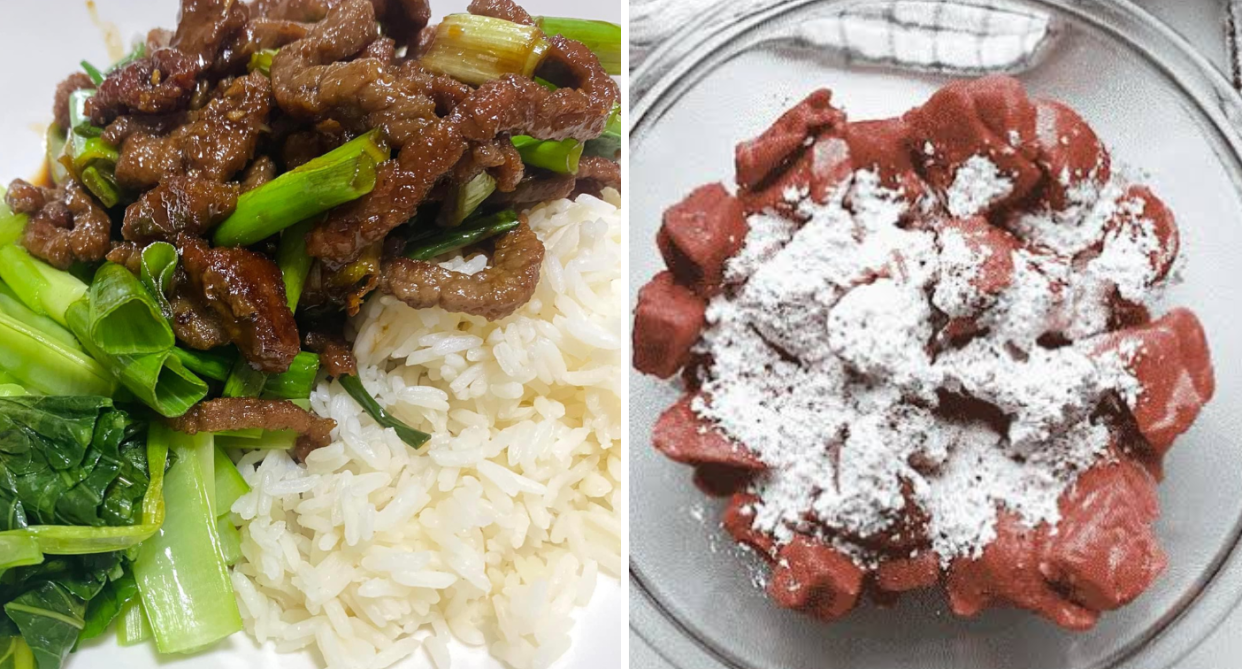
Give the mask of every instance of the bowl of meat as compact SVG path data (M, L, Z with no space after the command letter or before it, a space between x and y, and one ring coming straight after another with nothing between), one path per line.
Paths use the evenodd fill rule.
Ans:
M1240 584L1231 571L1242 505L1220 473L1240 459L1229 398L1242 389L1225 370L1237 288L1227 278L1240 261L1227 249L1242 237L1239 138L1229 121L1240 109L1226 82L1156 24L1128 6L1089 9L1062 2L935 3L901 2L769 2L687 30L653 54L637 75L631 166L636 179L631 237L633 313L631 575L632 629L676 667L1167 667L1203 638L1237 602Z
M625 329L620 197L620 36L618 3L373 1L369 0L152 0L148 2L55 2L10 7L4 25L9 89L28 92L6 110L5 192L0 221L0 667L19 669L106 666L377 668L393 666L545 667L577 663L618 667L624 615L620 451ZM67 58L23 59L54 40Z

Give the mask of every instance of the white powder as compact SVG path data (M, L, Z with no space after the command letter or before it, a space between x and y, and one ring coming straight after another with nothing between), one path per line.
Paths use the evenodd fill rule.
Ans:
M980 154L969 158L954 172L954 180L945 194L948 211L955 217L964 218L977 214L985 210L988 206L1010 194L1014 185L1012 179L1002 174L995 163Z
M820 535L866 564L869 554L841 536L867 537L891 530L913 502L927 514L929 540L943 560L977 553L994 538L997 508L1008 508L1029 525L1059 522L1057 498L1109 449L1110 430L1090 417L1102 398L1114 391L1133 404L1138 384L1124 369L1133 351L1094 357L1086 347L1045 348L1035 341L1048 332L1092 334L1103 331L1108 312L1104 299L1152 248L1142 238L1150 229L1133 225L1133 239L1117 234L1091 259L1025 249L1014 251L1012 283L993 298L984 299L974 285L976 270L992 249L974 250L958 230L902 226L907 206L900 194L883 188L875 172L857 171L826 204L800 201L801 225L770 214L752 215L744 247L725 269L730 289L710 302L699 350L713 359L693 409L758 455L769 468L754 484L753 526L786 543L798 532ZM950 211L973 213L1011 190L1012 184L985 158L969 159L946 197ZM1029 238L1059 239L1048 227L1093 227L1102 239L1106 208L1095 202L1079 207L1077 221L1066 216L1023 219ZM936 408L944 392L985 401L1004 413L1010 425L1003 434L981 419L947 415ZM934 354L930 346L939 314L975 318L984 331L964 345ZM1065 233L1063 249L1091 246ZM1151 285L1133 281L1126 290L1149 291ZM1115 202L1122 189L1104 190Z

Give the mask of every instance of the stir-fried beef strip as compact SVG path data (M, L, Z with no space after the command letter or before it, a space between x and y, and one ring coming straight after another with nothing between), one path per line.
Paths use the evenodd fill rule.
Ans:
M435 105L435 113L440 116L448 116L455 107L470 96L474 90L469 86L452 78L429 71L416 60L407 60L399 64L398 76L410 90L416 90L422 95L431 99Z
M603 188L621 189L621 171L619 163L595 156L585 156L580 160L574 192L598 195Z
M206 107L191 114L190 122L180 126L163 136L137 132L129 136L122 145L116 171L117 183L134 190L143 190L153 187L164 178L181 174L192 174L216 181L227 181L250 162L271 110L271 83L260 72L233 79Z
M473 0L468 7L467 11L472 14L484 16L488 16L526 25L535 25L531 15L511 0Z
M319 354L321 366L331 377L336 378L342 376L356 376L358 372L356 359L349 344L339 332L329 332L327 328L317 324L312 329L308 329L304 337L304 344L307 349Z
M200 402L183 415L170 421L172 429L192 435L196 433L258 428L272 431L289 430L297 432L313 448L325 446L331 442L331 430L336 427L335 420L320 417L299 407L291 401L253 398L220 398Z
M208 306L202 296L192 283L184 267L179 267L174 274L168 297L172 313L170 321L177 339L192 349L201 350L208 350L229 344L231 340L218 313Z
M513 189L507 192L498 191L489 198L489 203L520 208L533 205L541 202L569 197L574 192L579 176L557 174L541 170L528 170L526 174Z
M462 312L494 320L506 317L529 300L536 291L545 248L523 218L521 225L497 238L489 267L472 275L445 269L434 263L400 257L387 260L384 265L381 288L414 308L441 307L449 311Z
M228 336L254 368L269 373L285 372L300 349L297 327L288 305L280 270L270 258L247 249L224 247L210 248L202 240L183 234L178 238L183 266L196 292L219 318Z
M244 193L259 187L275 178L278 173L278 167L272 158L266 155L260 155L246 168L241 177L241 192Z
M69 127L69 97L75 90L96 88L85 110L103 142L118 149L113 175L121 202L108 213L74 175L56 188L41 188L17 179L5 196L13 211L29 215L22 243L32 254L59 268L107 259L139 274L144 246L155 241L175 242L181 257L168 290L171 323L179 343L203 351L234 343L252 367L272 374L286 370L302 345L275 256L279 234L244 248L212 248L204 238L235 211L239 197L377 127L393 154L380 166L371 192L326 213L305 239L314 261L299 298L299 314L323 315L339 327L344 313L356 315L368 294L379 288L417 307L438 306L494 319L506 316L530 299L536 289L544 248L526 224L486 243L492 267L471 276L401 257L408 235L389 233L411 222L424 206L434 208L484 171L497 182L483 209L524 205L620 184L616 164L584 156L576 176L526 168L510 135L527 134L540 139L592 139L602 132L620 92L587 47L557 35L545 36L548 46L539 74L563 87L553 91L513 74L475 87L424 66L417 58L434 37L428 0L183 0L176 30L152 30L146 38L146 55L109 72L98 87L83 72L69 76L57 88L52 110L58 127ZM321 352L325 368L334 376L357 373L356 363L339 330L316 327L306 336L305 347ZM473 0L469 12L533 26L532 17L510 0ZM253 409L241 404L186 419L188 428ZM269 68L247 72L253 55L277 48ZM327 436L304 443L321 446Z
M114 242L112 247L105 256L106 260L124 266L132 273L136 275L140 274L141 264L141 255L143 248L134 242L125 241L123 242Z
M98 86L97 93L86 103L86 110L95 125L105 126L119 115L131 113L160 114L188 108L201 68L194 57L172 48L166 48L134 61L112 73Z
M56 125L62 129L69 129L70 124L69 117L69 95L78 90L95 88L95 84L87 74L80 72L75 72L69 76L58 85L55 92L53 107L53 115Z
M185 232L194 235L202 235L229 216L235 208L240 189L237 183L218 183L208 179L190 176L173 176L167 178L154 188L143 193L137 201L126 209L122 230L123 237L127 240L143 243L174 240L179 233Z
M450 177L453 183L466 183L482 172L487 171L497 182L497 190L504 192L512 191L523 178L525 171L521 156L508 136L500 136L488 142L472 144L469 151L465 153L452 170Z
M33 255L60 269L67 269L76 261L97 261L103 259L110 248L111 221L106 212L79 183L71 179L60 187L51 189L39 188L19 179L11 184L5 200L15 212L29 214L30 218L23 232L22 245Z
M183 53L196 59L198 67L205 70L211 66L227 43L244 30L249 20L249 14L243 2L211 0L182 0L180 17L177 29L169 45Z
M604 129L620 94L617 84L604 70L590 50L582 44L558 35L548 36L549 51L543 67L553 67L566 73L578 88L560 88L550 91L532 80L510 75L483 84L467 99L455 108L452 118L461 124L463 136L472 141L485 141L503 132L527 134L542 139L578 139L583 141L597 137Z
M411 218L439 179L455 165L466 149L466 143L461 140L455 125L444 120L426 122L418 141L406 145L395 160L388 161L379 167L376 186L369 194L331 212L327 220L315 227L307 236L307 250L310 255L339 265L354 259L366 247L381 240L393 229Z

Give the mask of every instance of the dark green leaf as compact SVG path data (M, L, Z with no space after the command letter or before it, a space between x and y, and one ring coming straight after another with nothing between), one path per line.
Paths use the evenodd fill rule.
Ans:
M66 586L48 581L10 601L4 607L5 613L19 628L25 641L30 647L40 669L60 669L64 659L77 640L80 632L85 626L85 601L70 593Z

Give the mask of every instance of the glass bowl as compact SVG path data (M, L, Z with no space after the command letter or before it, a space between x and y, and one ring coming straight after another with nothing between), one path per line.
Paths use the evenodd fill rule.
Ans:
M1177 215L1183 236L1184 280L1167 294L1166 303L1193 307L1205 325L1216 366L1217 395L1171 453L1160 492L1162 512L1157 531L1170 559L1169 568L1149 591L1125 609L1105 614L1094 631L1070 634L1026 612L997 609L968 620L952 616L939 592L910 596L890 610L866 604L842 621L827 625L776 607L753 582L761 566L737 549L719 525L723 502L705 497L691 482L691 470L666 459L650 447L651 428L658 414L679 396L679 386L631 372L631 629L674 667L758 669L934 668L1075 669L1114 667L1157 669L1172 666L1224 619L1242 592L1242 558L1235 549L1242 526L1242 380L1234 371L1242 346L1236 327L1242 297L1242 140L1230 121L1242 118L1237 96L1222 77L1171 31L1128 3L1063 0L1020 0L1014 5L1051 13L1061 34L1039 64L1018 75L1032 94L1064 100L1088 119L1118 162L1135 168ZM701 183L732 180L734 143L758 134L787 107L817 87L828 86L853 119L893 116L919 103L949 78L853 62L831 52L803 48L788 37L809 20L884 0L786 0L740 11L734 5L726 22L702 17L653 54L635 76L630 165L632 295L663 266L654 242L662 211Z

